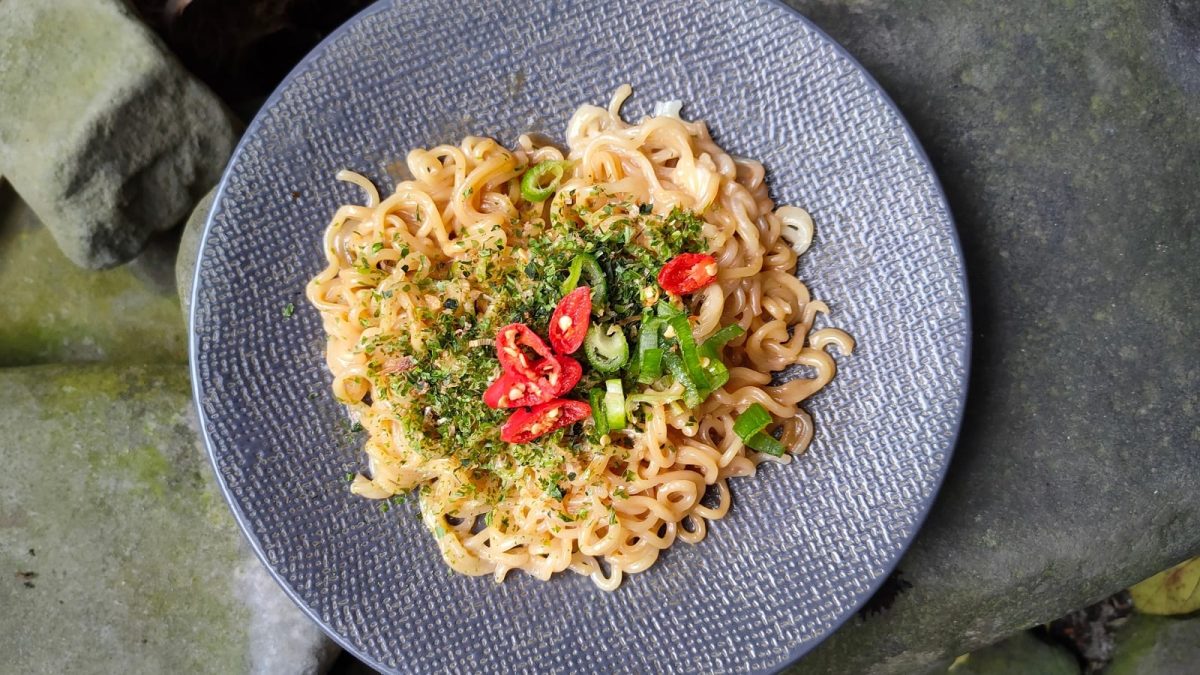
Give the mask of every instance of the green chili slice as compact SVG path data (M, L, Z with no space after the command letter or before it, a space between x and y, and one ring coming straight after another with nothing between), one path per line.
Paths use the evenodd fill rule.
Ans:
M589 328L584 343L585 357L595 370L601 373L613 373L625 366L629 359L629 347L623 332L619 326L613 325L606 326L593 323Z
M582 253L575 256L570 266L568 276L561 286L560 290L564 297L576 288L581 278L584 278L591 289L593 314L601 314L607 305L607 279L603 269L593 255L586 253Z
M568 161L545 161L535 165L527 170L521 180L521 194L527 201L535 203L543 202L550 198L559 187L567 169ZM552 175L552 179L547 183L545 181L547 174Z

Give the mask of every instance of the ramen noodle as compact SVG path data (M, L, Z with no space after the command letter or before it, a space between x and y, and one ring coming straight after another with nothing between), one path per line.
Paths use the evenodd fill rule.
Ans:
M830 310L795 275L797 259L813 241L813 221L802 208L773 204L761 163L729 155L712 140L704 122L681 120L675 103L632 125L618 114L631 89L623 85L606 108L584 105L569 119L565 150L526 134L510 150L483 136L409 153L410 176L384 199L368 179L347 171L337 176L364 189L367 204L339 207L323 238L327 266L308 284L307 295L323 319L333 393L367 434L368 470L353 477L352 492L377 501L417 497L422 519L452 570L502 579L513 569L544 580L565 569L588 576L602 589L615 590L626 574L645 570L677 539L696 544L731 507L729 478L753 475L761 461L786 463L810 445L814 423L801 404L835 378L836 365L827 347L849 355L855 343L843 330L813 325ZM772 375L799 363L801 375L780 384Z

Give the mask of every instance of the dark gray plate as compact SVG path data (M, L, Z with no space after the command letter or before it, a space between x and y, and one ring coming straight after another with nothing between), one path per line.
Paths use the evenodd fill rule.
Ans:
M890 572L927 513L952 451L966 388L970 329L964 275L953 224L935 175L901 116L878 86L839 46L797 14L773 2L552 2L462 3L449 0L378 3L334 34L299 65L253 120L224 177L203 241L194 294L191 345L195 390L208 449L226 496L250 541L288 593L340 643L380 670L592 672L771 671L797 659L851 615ZM586 578L566 573L545 584L516 573L504 584L450 574L409 506L383 514L376 503L350 496L344 475L360 467L359 438L349 437L343 411L330 400L319 317L303 300L304 283L323 265L319 238L336 206L363 196L332 177L343 166L363 171L390 189L389 167L413 147L457 141L465 134L490 135L510 144L522 130L541 130L560 138L568 116L581 103L603 104L624 81L636 87L627 115L636 119L659 100L683 99L685 117L708 119L718 141L732 152L764 161L776 199L808 208L817 223L817 241L798 272L833 309L833 321L860 341L835 382L809 404L818 432L809 453L789 466L765 466L755 478L734 480L735 506L700 545L677 544L648 572L631 576L615 594L598 591Z

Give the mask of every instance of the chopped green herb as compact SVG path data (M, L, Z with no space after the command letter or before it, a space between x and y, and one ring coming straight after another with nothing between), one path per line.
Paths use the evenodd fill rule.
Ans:
M285 317L290 317L294 314L295 308L294 303L288 303L283 307L282 314Z

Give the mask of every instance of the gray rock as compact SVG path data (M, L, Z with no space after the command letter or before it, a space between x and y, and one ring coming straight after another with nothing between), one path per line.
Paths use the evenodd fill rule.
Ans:
M329 640L287 599L244 545L198 447L192 425L186 368L179 365L135 367L93 366L47 366L0 369L0 436L5 440L5 468L0 473L0 623L0 648L6 672L320 673L337 653Z
M0 367L55 362L108 361L120 362L183 363L187 360L185 327L178 322L179 310L174 288L160 289L157 284L148 285L132 266L99 271L83 269L71 264L57 247L49 231L7 185L0 185L0 288L3 292L0 314ZM6 447L0 434L0 448Z
M186 322L190 322L190 306L193 282L202 233L215 197L215 188L200 200L187 220L179 246L175 264L175 279L176 287Z
M236 140L234 121L217 99L170 56L156 38L121 0L5 0L0 7L0 169L51 230L68 259L88 268L108 268L135 257L152 233L173 227L185 217L198 198L216 182Z
M958 222L969 270L975 329L973 374L967 413L955 458L931 515L899 567L912 586L881 614L852 620L798 664L797 673L910 673L1085 606L1200 551L1200 342L1200 237L1196 236L1200 182L1200 90L1192 86L1199 72L1200 33L1185 29L1178 12L1196 13L1193 4L1144 0L1076 3L932 2L806 0L793 3L858 57L896 100L935 162Z
M1200 667L1200 618L1193 616L1189 618L1164 617L1145 615L1134 615L1117 635L1117 647L1114 659L1106 671L1106 675L1193 675Z
M947 671L951 675L1079 675L1081 668L1075 657L1064 647L1043 642L1027 631L1023 631L1001 642L960 657Z

